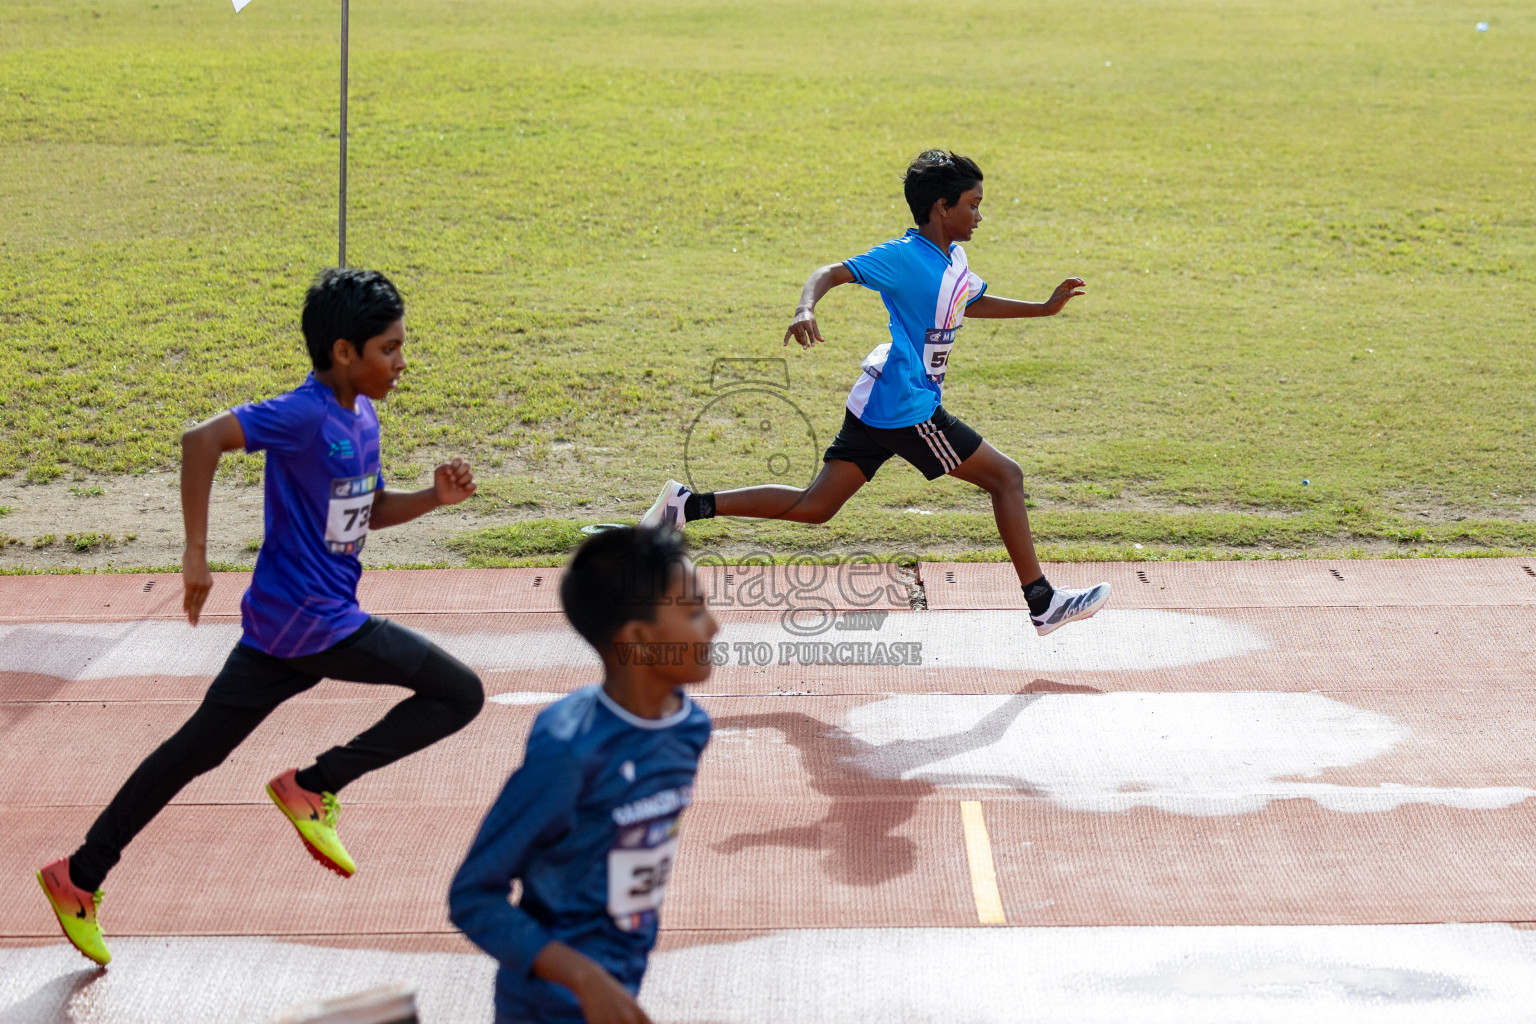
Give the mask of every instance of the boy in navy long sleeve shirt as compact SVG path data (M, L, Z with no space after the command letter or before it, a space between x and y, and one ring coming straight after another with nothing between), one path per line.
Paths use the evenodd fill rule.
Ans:
M562 603L572 624L596 649L604 662L604 683L576 691L539 714L528 739L525 758L493 805L452 885L449 899L451 920L475 943L500 962L495 999L497 1024L538 1021L640 1024L649 1021L635 1000L657 930L657 915L676 852L679 818L691 801L693 779L712 724L681 688L709 677L709 644L718 627L707 608L680 535L676 531L622 528L598 534L575 552L562 582ZM508 903L513 879L523 883L520 904Z

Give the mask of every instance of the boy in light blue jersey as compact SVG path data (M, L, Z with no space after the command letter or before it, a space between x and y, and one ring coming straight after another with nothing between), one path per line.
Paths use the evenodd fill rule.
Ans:
M982 220L983 174L971 159L941 150L928 150L914 160L905 174L904 193L917 227L863 254L819 269L809 277L783 343L795 340L806 350L823 341L814 316L814 305L832 288L854 281L880 293L890 315L891 341L870 351L848 396L843 426L824 456L824 468L806 489L769 485L698 494L670 479L641 521L643 525L669 524L680 529L688 521L720 515L825 523L894 455L899 455L931 480L947 474L985 489L991 497L998 531L1012 559L1038 634L1045 635L1067 623L1094 615L1110 597L1108 582L1079 590L1056 589L1046 580L1036 557L1027 515L1021 468L939 404L950 356L965 317L1010 318L1053 316L1085 289L1082 278L1065 279L1043 304L987 295L987 284L971 270L961 242L968 241Z
M450 917L468 938L499 962L495 999L497 1024L588 1022L592 1024L648 1024L636 997L657 932L659 909L677 849L680 816L691 803L696 766L711 734L710 719L682 690L711 674L711 641L717 630L677 531L620 527L586 540L569 562L561 584L562 605L573 626L597 651L604 665L604 682L575 692L539 713L529 736L524 760L493 805L450 887ZM522 883L520 901L508 903L514 878Z

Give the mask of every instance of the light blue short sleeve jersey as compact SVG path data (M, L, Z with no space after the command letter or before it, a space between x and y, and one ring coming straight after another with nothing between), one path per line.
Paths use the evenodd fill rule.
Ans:
M366 540L373 501L382 485L378 418L367 396L357 396L353 411L340 406L330 388L310 375L301 386L278 397L232 409L244 432L247 452L266 451L264 533L251 583L241 601L243 634L240 643L277 657L297 657L323 651L356 631L369 619L355 598L361 567L358 555Z
M953 243L947 255L912 227L903 235L844 262L857 282L880 293L890 316L891 342L877 347L864 360L859 378L848 395L847 408L864 423L879 428L909 427L927 420L939 405L950 352L968 306L982 296L988 286L969 269L964 249Z
M571 991L532 975L532 964L550 941L562 941L597 962L633 994L638 992L657 933L658 913L677 850L679 818L690 804L697 764L712 731L708 715L684 695L679 711L664 719L639 719L594 686L576 691L539 714L530 733L523 762L490 809L449 890L449 916L467 937L500 963L495 992L496 1021L582 1024L585 1018ZM522 881L519 903L508 902L513 879Z

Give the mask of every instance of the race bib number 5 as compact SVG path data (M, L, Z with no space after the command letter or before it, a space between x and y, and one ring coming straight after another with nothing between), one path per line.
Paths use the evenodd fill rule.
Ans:
M924 371L929 380L941 384L946 374L949 355L955 341L956 328L948 329L929 329L926 333L924 349Z
M334 554L354 554L361 550L366 539L371 511L378 485L378 474L371 474L358 477L333 479L331 483L325 539L328 550Z

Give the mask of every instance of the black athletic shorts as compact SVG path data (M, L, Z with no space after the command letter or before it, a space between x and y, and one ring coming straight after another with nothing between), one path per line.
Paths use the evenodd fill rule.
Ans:
M291 658L278 658L237 642L207 694L210 700L238 707L273 707L327 679L404 686L422 666L432 648L431 642L419 633L378 616L371 616L359 629L331 647L311 655Z
M897 428L878 428L867 425L846 409L844 423L824 455L824 461L836 459L855 463L869 481L879 469L892 455L898 455L918 469L929 481L948 474L973 454L983 444L983 438L973 429L939 406L928 420L912 426Z

